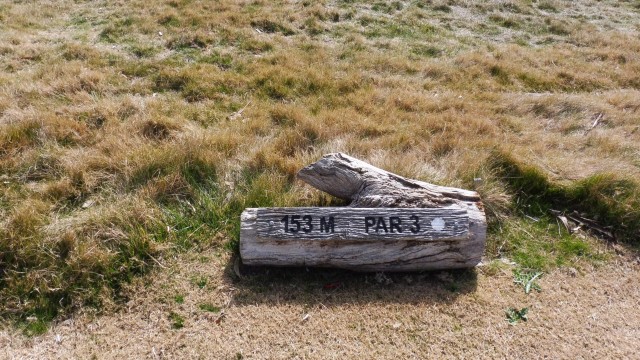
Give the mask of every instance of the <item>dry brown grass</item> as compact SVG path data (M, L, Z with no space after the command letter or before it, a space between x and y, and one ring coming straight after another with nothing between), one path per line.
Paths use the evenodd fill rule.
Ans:
M610 250L595 238L578 239L560 234L553 219L536 228L525 222L511 200L518 198L490 166L496 150L540 169L546 177L565 185L603 172L630 179L640 176L640 54L638 7L629 2L605 1L394 2L334 1L308 2L210 2L171 0L149 4L137 1L85 3L67 1L15 2L0 4L0 248L2 316L22 321L31 316L46 321L88 304L99 308L119 297L121 286L178 249L195 248L217 251L237 240L237 217L244 206L337 204L294 181L296 171L325 153L342 151L407 176L446 185L476 188L483 196L496 230L491 235L489 256L499 256L502 244L526 265L549 268L558 264L601 261ZM605 194L616 209L628 208L637 213L637 191L616 205L616 194ZM550 247L534 251L540 243L523 240L532 231ZM515 254L522 241L532 249ZM36 333L43 327L26 325Z

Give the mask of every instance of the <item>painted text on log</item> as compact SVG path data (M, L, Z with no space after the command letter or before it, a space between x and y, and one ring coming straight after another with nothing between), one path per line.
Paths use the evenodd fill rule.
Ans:
M468 231L468 216L466 210L461 209L389 208L260 208L257 213L256 225L259 236L277 239L343 239L366 240L404 239L427 240L451 238L453 240L458 239L466 235Z

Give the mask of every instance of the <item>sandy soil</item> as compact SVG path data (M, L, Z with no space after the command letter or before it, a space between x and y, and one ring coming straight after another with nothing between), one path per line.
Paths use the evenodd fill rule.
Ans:
M280 269L241 269L242 279L236 277L231 260L222 255L186 254L177 259L164 260L164 268L131 286L131 300L109 314L79 314L52 327L45 335L29 339L11 328L0 331L0 356L4 358L95 358L334 359L357 358L396 359L449 358L637 358L640 351L640 261L638 257L622 257L596 269L559 269L542 277L539 283L543 291L525 294L522 288L514 284L511 271L507 266L490 275L484 266L471 271L418 274L357 274L332 270ZM529 307L529 320L512 325L506 321L505 309ZM222 308L219 312L201 310L202 303ZM175 329L176 314L184 320L184 327Z

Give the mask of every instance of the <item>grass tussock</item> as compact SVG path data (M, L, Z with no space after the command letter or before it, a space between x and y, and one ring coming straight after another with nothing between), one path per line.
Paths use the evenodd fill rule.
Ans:
M640 214L637 210L640 205L640 189L636 182L611 174L597 174L567 185L557 184L551 181L537 168L524 165L503 153L497 153L491 159L492 167L496 170L496 175L505 180L505 184L514 193L518 207L530 215L539 216L549 216L550 209L566 212L576 211L584 214L604 226L610 227L619 240L637 245L640 238Z
M474 3L462 1L404 2L368 2L357 0L332 3L209 2L167 1L150 8L139 1L97 6L69 1L37 4L22 1L3 4L0 13L0 303L0 316L20 322L30 334L45 331L47 322L86 305L101 309L126 296L126 284L178 250L190 249L232 251L237 250L239 213L249 206L341 205L337 201L296 183L295 172L325 153L343 151L403 175L440 184L476 189L483 197L492 226L487 255L513 257L520 265L537 269L602 258L601 243L564 233L547 210L579 211L614 229L619 240L636 243L640 221L637 178L640 174L638 114L640 107L639 28L632 3L515 1ZM495 148L510 148L509 155L494 155ZM525 215L541 218L532 224Z

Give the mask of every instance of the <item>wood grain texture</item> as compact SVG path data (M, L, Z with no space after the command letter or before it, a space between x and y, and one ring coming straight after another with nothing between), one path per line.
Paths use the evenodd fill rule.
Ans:
M299 172L298 177L313 186L330 194L350 201L350 205L340 209L333 214L354 214L362 226L362 215L366 212L375 217L372 208L380 208L379 218L393 216L388 208L396 208L401 219L407 219L411 211L425 211L425 216L440 214L445 224L449 224L451 233L446 236L438 237L434 232L425 232L424 236L404 236L386 233L373 237L359 229L344 236L326 236L322 234L297 236L283 231L284 216L300 215L295 219L288 217L288 221L300 221L305 214L312 217L311 224L319 227L318 218L313 223L313 214L320 217L322 211L329 216L335 209L321 210L316 213L289 213L289 209L246 209L241 216L240 254L244 263L250 265L337 267L359 271L414 271L473 267L480 262L484 250L486 235L486 220L480 196L472 191L440 186L405 178L378 168L347 155L337 153L327 155L317 162L306 167ZM266 223L262 221L266 215L271 217ZM450 227L454 223L458 224L456 229ZM441 227L437 221L434 227Z
M468 216L465 210L438 209L374 208L327 207L323 208L313 207L302 207L298 208L258 208L255 221L256 232L260 239L271 239L328 240L407 240L434 241L459 240L468 237Z
M332 240L284 239L265 238L258 236L256 223L260 209L250 208L244 211L241 218L241 235L240 250L243 263L249 265L328 267L342 268L358 271L415 271L473 267L478 263L472 255L483 251L482 246L464 239L460 240L438 241L408 240L389 240L339 239Z

